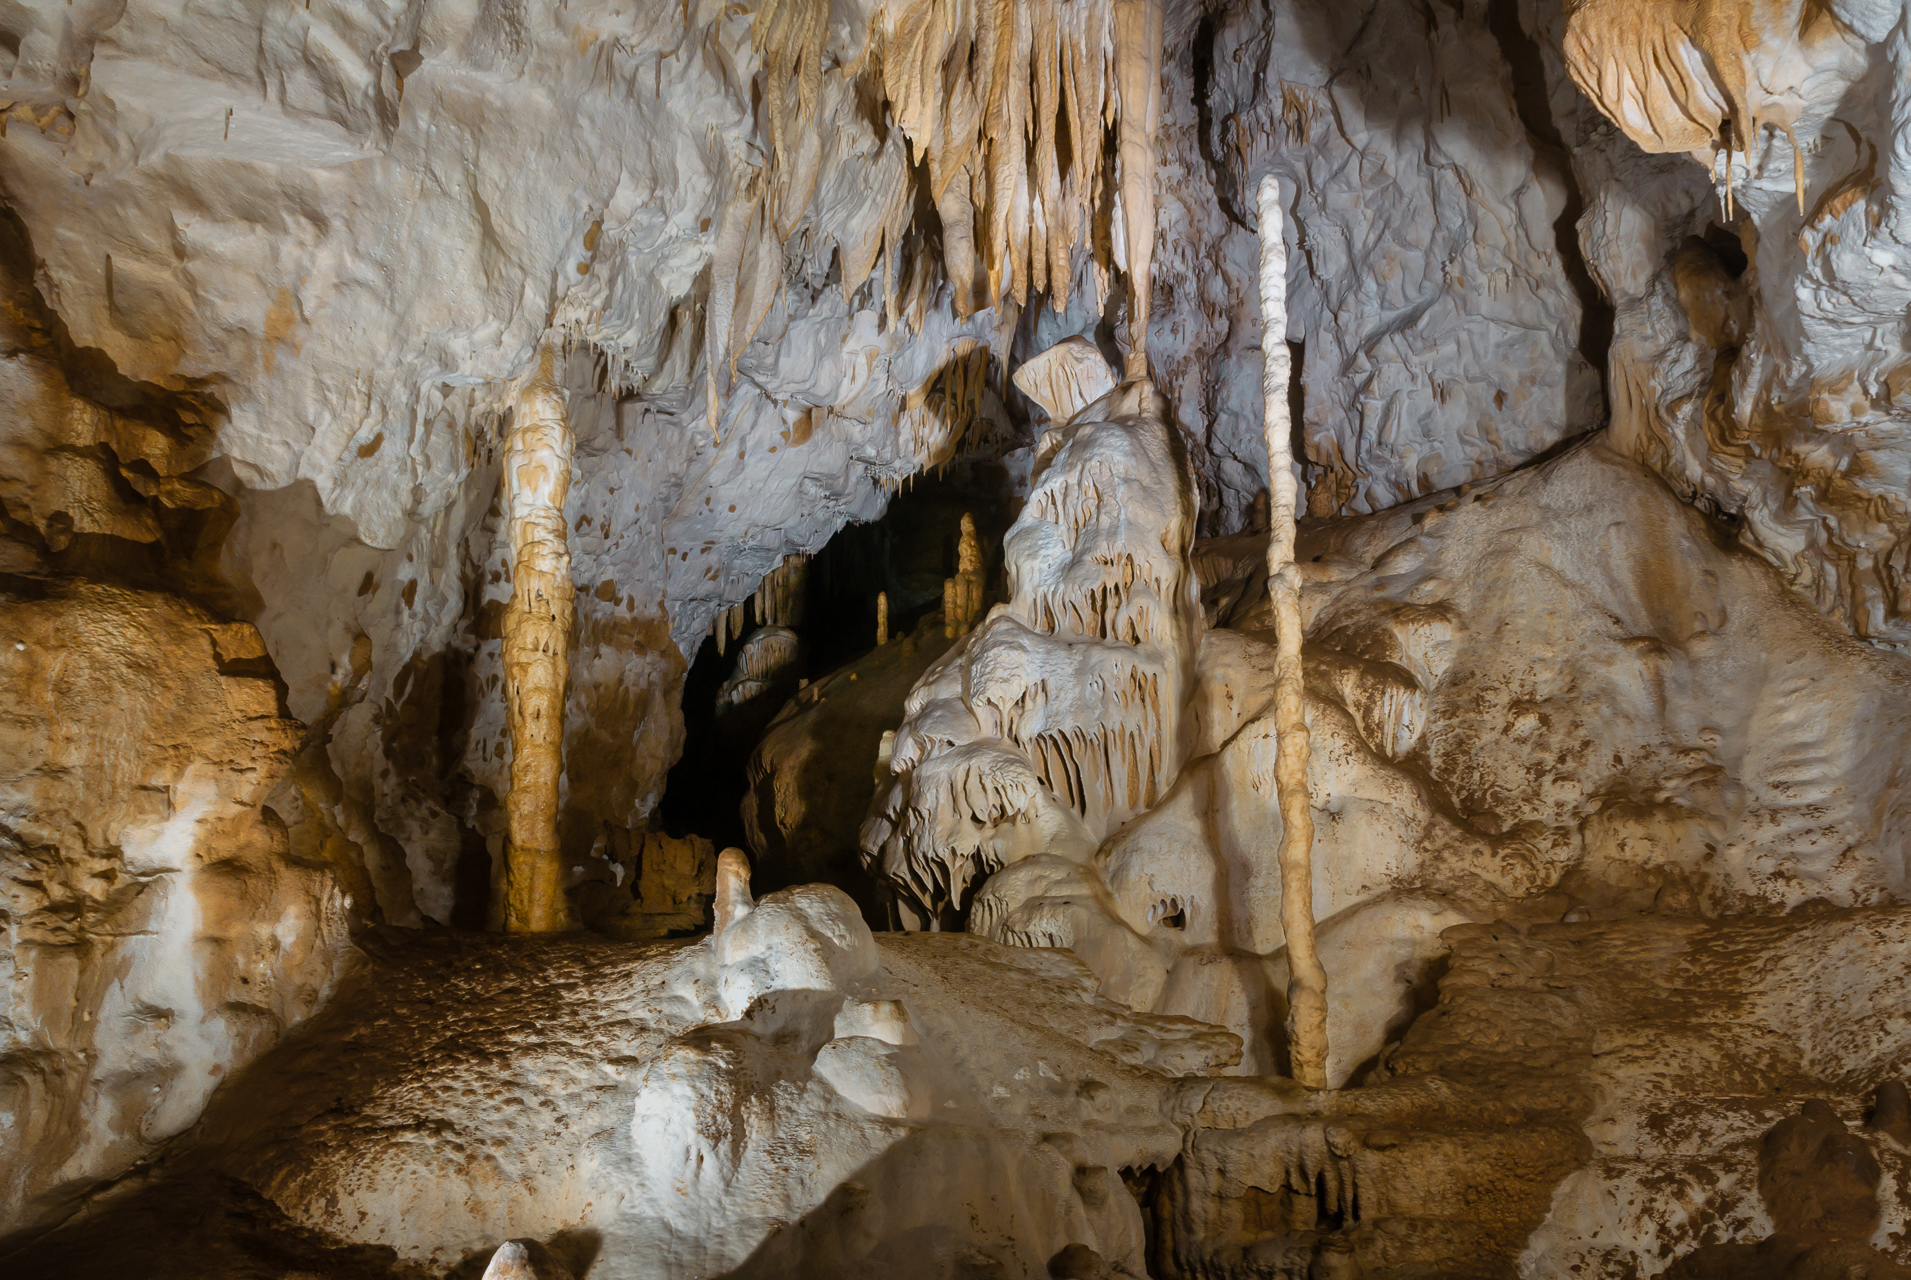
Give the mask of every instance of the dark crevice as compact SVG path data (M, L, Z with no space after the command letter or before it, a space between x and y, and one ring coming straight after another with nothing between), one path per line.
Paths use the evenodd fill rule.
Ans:
M1552 113L1541 49L1520 21L1519 0L1488 0L1488 27L1499 46L1512 81L1514 106L1533 146L1535 174L1553 171L1565 191L1564 205L1553 226L1556 247L1566 276L1583 308L1578 350L1598 374L1603 398L1609 410L1608 355L1614 328L1614 309L1592 275L1579 242L1577 225L1586 207L1569 152Z
M1216 30L1214 14L1208 12L1199 22L1192 41L1193 100L1197 113L1197 144L1221 209L1229 220L1244 230L1254 230L1240 205L1239 193L1230 171L1222 164L1214 149L1212 108L1210 102L1213 71L1213 52Z

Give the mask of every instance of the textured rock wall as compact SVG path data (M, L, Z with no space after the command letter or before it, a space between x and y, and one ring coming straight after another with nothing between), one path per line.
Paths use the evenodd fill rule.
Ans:
M1286 0L1269 8L1241 4L1218 9L1191 29L1172 70L1164 120L1163 227L1152 354L1179 417L1205 447L1203 499L1212 531L1238 529L1264 480L1253 193L1264 172L1279 176L1289 216L1289 341L1301 345L1296 371L1312 515L1367 512L1507 469L1601 422L1600 375L1580 351L1598 352L1599 303L1571 241L1555 229L1577 197L1545 119L1523 112L1513 67L1522 57L1484 3L1426 6Z
M878 515L895 480L946 454L959 422L935 378L958 341L991 333L992 314L957 326L928 261L886 263L898 286L844 289L837 257L860 258L903 178L900 137L880 138L839 76L818 105L822 154L813 209L776 243L745 227L734 377L715 424L705 421L703 316L713 254L761 161L749 16L706 6L632 13L612 6L317 6L283 11L237 2L208 9L152 4L24 12L10 90L14 135L0 159L0 185L31 231L40 288L82 345L97 347L126 373L216 400L217 450L244 515L226 563L257 590L260 626L287 679L293 712L309 722L334 712L334 764L394 867L379 898L388 919L448 918L464 827L491 834L487 803L504 770L492 603L509 595L509 562L492 514L502 402L547 328L569 336L580 471L568 509L580 596L571 751L596 753L603 766L570 790L572 841L588 848L602 823L641 824L677 751L676 700L684 652L789 551L816 547L847 519ZM421 759L407 725L436 706L465 748L457 759ZM861 41L860 14L831 40Z
M22 1226L125 1167L192 1123L216 1086L315 1010L332 987L344 951L349 902L331 868L287 831L303 814L292 775L302 727L283 716L257 631L245 623L222 623L173 597L95 584L72 583L0 597L0 1001L0 1225Z
M222 482L243 512L227 568L256 589L258 619L302 720L333 714L331 760L388 864L379 901L389 919L449 918L456 864L496 830L491 806L505 767L493 607L509 594L510 563L492 507L503 404L547 328L568 335L579 470L568 510L580 597L568 747L601 763L568 783L565 846L582 853L606 825L641 825L675 754L682 664L715 617L791 551L815 548L846 521L877 516L898 479L946 455L971 417L1002 417L994 391L936 375L1010 323L1041 348L1065 332L1119 332L1121 285L1080 258L1069 311L955 318L933 240L894 230L907 170L900 142L836 71L819 88L814 197L775 237L748 212L767 146L749 18L708 4L636 14L608 4L265 7L226 0L210 9L153 3L22 12L9 88L14 135L0 156L0 188L31 230L41 290L75 335L129 374L205 398ZM1295 289L1317 508L1364 510L1506 465L1593 422L1592 375L1572 354L1579 305L1552 244L1560 184L1539 177L1507 83L1473 73L1501 59L1482 9L1418 18L1308 4L1289 9L1170 13L1158 187L1162 226L1151 354L1194 449L1211 528L1236 528L1264 483L1250 383L1259 337L1246 277L1253 244L1237 192L1268 163L1284 166L1308 240ZM872 18L844 11L828 27L825 60L851 68ZM714 432L705 391L726 347L710 324L730 326ZM442 719L451 745L429 753L416 742L419 719Z
M244 597L221 576L216 558L237 506L203 477L214 440L208 401L128 379L97 351L78 347L30 287L30 262L17 223L0 220L0 979L0 1231L48 1217L192 1123L213 1088L312 1012L330 988L345 947L348 922L375 907L369 859L344 831L356 812L283 704L273 665L256 628L230 619Z
M1688 499L1739 522L1740 535L1822 610L1862 637L1896 647L1911 639L1905 580L1911 463L1902 441L1911 377L1905 362L1905 312L1911 301L1911 226L1905 218L1908 39L1901 5L1849 3L1817 7L1706 5L1683 28L1605 4L1568 18L1561 6L1542 0L1526 12L1547 59L1553 111L1587 199L1581 233L1589 262L1616 309L1611 371L1615 441L1662 474ZM1670 80L1629 51L1663 47L1662 68L1715 43L1721 71ZM1594 88L1615 119L1578 93L1568 76L1567 50L1575 77Z

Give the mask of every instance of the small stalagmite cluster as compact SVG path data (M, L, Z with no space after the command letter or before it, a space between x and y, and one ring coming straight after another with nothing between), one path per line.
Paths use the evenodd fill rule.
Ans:
M954 639L972 629L984 611L987 576L982 561L982 552L972 514L965 513L961 519L958 547L958 567L956 576L944 580L943 599L943 622L947 638ZM881 607L886 608L886 598ZM886 631L886 617L883 626Z

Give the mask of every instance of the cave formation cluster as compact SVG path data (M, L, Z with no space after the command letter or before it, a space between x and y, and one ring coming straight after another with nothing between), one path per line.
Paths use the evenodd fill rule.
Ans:
M1911 1277L1911 71L1911 8L1882 0L0 0L0 1276L241 1280L669 1280L860 1276L939 1280L1611 1280Z

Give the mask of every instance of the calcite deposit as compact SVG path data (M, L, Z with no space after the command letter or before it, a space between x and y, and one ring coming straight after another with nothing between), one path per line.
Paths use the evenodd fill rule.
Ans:
M1814 1280L1911 1276L1911 191L1911 18L1902 0L741 0L0 0L0 1275L28 1280L836 1280Z

